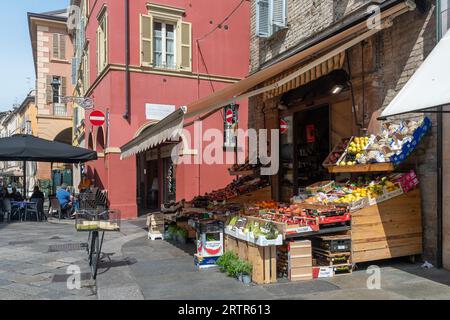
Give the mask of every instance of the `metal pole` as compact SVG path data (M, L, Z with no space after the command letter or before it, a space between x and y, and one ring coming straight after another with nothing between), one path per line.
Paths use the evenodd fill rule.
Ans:
M436 256L437 267L442 269L443 265L443 109L440 105L437 110L437 171L437 215ZM442 37L441 28L441 0L436 0L436 40L437 44L441 39Z
M28 199L27 198L27 186L26 175L27 177L26 168L26 161L23 161L23 186L24 200Z

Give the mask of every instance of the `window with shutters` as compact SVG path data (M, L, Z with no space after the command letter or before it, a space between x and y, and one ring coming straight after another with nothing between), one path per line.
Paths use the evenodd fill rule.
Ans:
M66 60L66 37L64 34L54 33L53 36L53 41L52 58L58 60Z
M140 28L141 48L141 65L149 67L171 70L188 71L192 71L192 45L191 24L181 20L184 12L183 9L153 4L148 4L149 11L148 15L141 15Z
M256 34L260 37L270 37L277 32L287 27L287 0L256 0Z
M108 35L107 28L108 30L107 23L107 14L108 13L104 12L99 20L99 26L97 30L97 68L98 74L102 72L108 63Z

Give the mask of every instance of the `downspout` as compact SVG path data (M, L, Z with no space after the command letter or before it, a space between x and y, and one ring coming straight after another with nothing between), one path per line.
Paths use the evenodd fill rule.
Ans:
M443 119L442 106L438 107L437 120L437 247L436 260L438 269L443 267ZM440 0L436 0L436 43L438 43L442 37L441 30L440 7Z
M129 4L130 4L129 0L125 0L125 11L124 9L125 15L125 101L125 112L122 117L130 122L130 40L130 36L129 13Z

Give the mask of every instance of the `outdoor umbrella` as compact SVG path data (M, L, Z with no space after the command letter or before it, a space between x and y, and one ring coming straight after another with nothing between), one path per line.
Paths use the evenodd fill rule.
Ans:
M0 161L23 161L24 167L23 173L24 175L24 192L26 198L26 161L45 162L70 163L80 163L97 159L97 153L94 151L69 145L59 142L46 140L29 135L13 135L15 136L0 139Z

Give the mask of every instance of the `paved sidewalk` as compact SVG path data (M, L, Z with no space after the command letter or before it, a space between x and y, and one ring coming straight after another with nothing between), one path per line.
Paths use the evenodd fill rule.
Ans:
M370 275L366 273L366 269L358 270L349 275L343 275L328 279L292 283L284 281L280 283L260 286L252 285L247 286L215 270L199 271L193 266L192 246L180 246L164 241L149 241L144 238L139 238L125 244L122 249L123 255L135 262L130 265L133 274L140 286L145 299L172 299L179 300L192 299L196 300L209 299L230 299L234 300L249 299L348 299L352 300L367 299L450 299L450 272L442 270L421 268L420 264L398 263L385 263L381 265L381 290L367 290L367 280Z
M71 221L56 223L24 223L0 224L0 299L78 299L89 300L100 299L104 300L119 299L230 299L234 300L247 299L450 299L450 272L434 269L422 269L419 264L397 263L386 263L381 266L381 290L367 290L366 285L368 275L363 268L348 276L341 276L330 279L293 283L283 282L266 286L245 285L215 270L199 271L194 268L192 254L193 246L180 246L164 241L148 241L146 236L144 219L133 222L123 222L121 233L106 233L103 249L105 255L101 264L97 281L91 280L86 251L78 245L87 241L87 233L77 233ZM67 267L74 264L80 267L82 274L82 288L78 290L68 290L67 285Z

